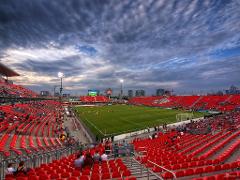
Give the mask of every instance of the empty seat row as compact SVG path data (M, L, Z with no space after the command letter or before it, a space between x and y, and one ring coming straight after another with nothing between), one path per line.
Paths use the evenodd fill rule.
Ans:
M108 97L104 96L81 96L80 99L80 101L87 103L104 102L108 102L109 101Z
M6 156L10 156L10 152L13 152L18 155L22 155L23 152L29 154L36 151L47 150L56 147L63 146L59 140L58 142L58 137L61 132L56 130L61 128L61 121L58 123L57 121L61 116L62 109L59 102L51 100L45 100L43 101L32 102L24 103L18 103L11 105L4 105L0 106L1 117L0 128L2 135L0 138L0 152Z
M215 95L197 96L194 95L190 96L160 96L140 97L134 97L129 100L130 105L131 104L151 106L166 107L174 107L187 109L204 110L214 110L227 111L231 111L238 107L240 103L240 95Z

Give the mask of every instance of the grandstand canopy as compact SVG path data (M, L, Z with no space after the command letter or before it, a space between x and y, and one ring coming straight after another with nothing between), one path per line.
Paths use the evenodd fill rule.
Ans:
M11 69L1 63L0 64L0 74L5 76L8 77L20 76L20 75Z

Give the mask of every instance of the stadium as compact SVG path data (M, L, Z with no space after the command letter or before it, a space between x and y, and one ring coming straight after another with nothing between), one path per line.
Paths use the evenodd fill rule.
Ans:
M36 1L25 0L20 2L6 1L0 5L0 180L158 180L191 180L240 180L240 92L239 85L240 69L240 23L240 4L236 1L168 1L164 0L150 1L102 1L72 0L66 1L48 0Z

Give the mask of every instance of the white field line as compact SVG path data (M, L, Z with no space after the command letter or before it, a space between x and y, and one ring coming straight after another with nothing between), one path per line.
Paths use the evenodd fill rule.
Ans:
M135 130L139 131L137 130L143 130L147 128L148 127L143 128L145 127L140 127L142 126L137 123L133 122L132 122L129 120L127 120L120 117L120 119L122 119L122 120L131 124L137 125L139 128L137 128L130 130L132 129L128 130L119 132L116 133L119 134L129 132L133 130L133 131ZM85 119L86 121L98 131L103 135L105 136L106 135L106 136L114 134L117 134L115 133L106 133L106 134L102 132L95 124L91 122L86 118ZM167 117L166 118L156 119L153 121L158 122L164 120L170 119ZM167 125L170 125L175 124L173 123L169 124ZM177 123L176 121L175 123Z
M86 118L84 119L98 131L103 135L105 135L96 125L91 122Z

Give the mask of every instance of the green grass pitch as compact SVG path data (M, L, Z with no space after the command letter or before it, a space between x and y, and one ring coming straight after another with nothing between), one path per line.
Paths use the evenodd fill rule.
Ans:
M166 122L167 124L176 122L176 114L183 113L185 111L178 110L174 110L164 109L149 107L140 106L120 105L113 105L111 106L106 106L84 107L75 107L77 114L80 118L90 129L94 134L102 137L105 135L110 137L112 133L115 135L138 130L143 129L147 127L152 127L157 125L161 125ZM194 118L201 117L205 114L194 111Z

